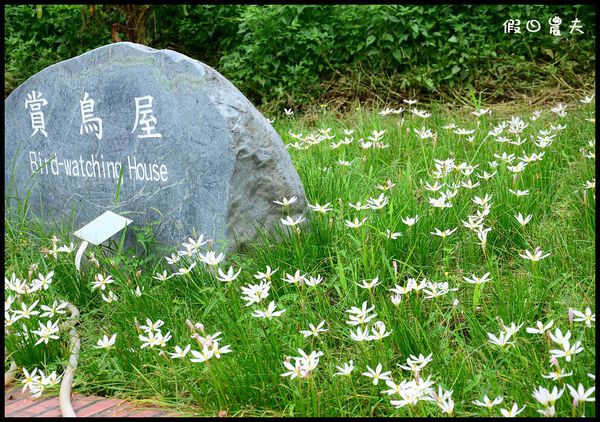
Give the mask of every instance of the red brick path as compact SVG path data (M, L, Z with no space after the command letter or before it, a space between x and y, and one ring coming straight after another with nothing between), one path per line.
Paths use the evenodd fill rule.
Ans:
M119 399L90 396L86 397L78 394L73 394L71 400L73 408L77 416L86 417L156 417L177 416L175 413L156 407L141 407ZM31 399L31 394L27 389L25 393L21 393L21 389L17 387L5 389L5 408L4 413L5 417L60 417L61 413L58 397L42 397L35 399Z

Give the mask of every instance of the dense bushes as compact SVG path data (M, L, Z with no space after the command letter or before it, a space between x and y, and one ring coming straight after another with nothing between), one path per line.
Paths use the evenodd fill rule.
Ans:
M580 75L593 70L595 63L595 10L594 6L484 5L446 5L424 6L374 5L279 5L261 6L171 5L153 6L143 22L147 45L159 48L172 48L216 67L255 102L289 105L312 102L326 91L350 96L376 93L382 90L400 92L408 90L431 92L469 86L496 98L507 95L506 87L553 79L552 75L558 75L570 86L581 86ZM98 6L92 16L89 6L43 6L43 15L38 20L34 6L6 6L6 72L5 95L25 79L49 64L112 41L111 32L114 23L120 23L122 29L129 22L123 9L112 6ZM509 18L521 20L521 34L504 34L502 24ZM562 18L562 37L549 35L548 19L556 15ZM530 33L524 28L528 19L537 19L543 26L538 33ZM581 21L585 34L569 34L569 26L576 17ZM131 37L131 32L123 31L118 36L124 40Z

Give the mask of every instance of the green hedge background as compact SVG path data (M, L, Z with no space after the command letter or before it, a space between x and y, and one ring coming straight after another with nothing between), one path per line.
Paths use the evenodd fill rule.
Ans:
M313 105L326 101L357 99L372 99L386 101L406 95L461 95L471 88L493 101L507 100L523 94L534 95L545 87L559 85L577 89L587 86L595 75L595 5L556 6L552 5L278 5L258 6L236 5L178 5L126 6L52 5L36 6L14 5L5 7L5 97L24 80L49 65L119 39L139 42L155 48L170 48L213 66L231 81L256 104L271 107ZM521 20L521 34L504 34L502 24L509 18ZM561 37L550 36L548 19L556 15L562 18ZM538 33L530 33L524 28L527 19L537 19L543 26ZM576 17L580 20L585 34L569 34L569 28Z

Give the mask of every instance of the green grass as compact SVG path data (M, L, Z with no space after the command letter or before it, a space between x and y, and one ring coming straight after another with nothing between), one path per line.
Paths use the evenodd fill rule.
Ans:
M323 109L311 118L278 116L274 125L286 144L296 142L288 133L313 133L329 127L336 143L344 138L343 129L354 129L354 142L332 150L329 139L300 150L288 149L303 183L309 204L329 202L334 210L322 215L307 209L307 223L281 243L267 233L249 249L229 257L220 266L243 270L233 283L217 282L200 261L190 274L160 282L151 277L156 273L177 271L160 256L119 250L114 242L108 247L89 247L99 261L99 269L84 260L81 274L75 271L72 254L60 253L56 259L42 255L39 249L51 246L50 236L27 214L26 205L6 220L5 274L26 278L31 264L38 264L40 272L56 271L50 290L22 297L30 305L36 297L48 305L56 296L72 302L81 310L81 355L74 390L166 404L193 415L216 415L220 410L236 416L440 416L442 411L431 401L395 409L383 381L376 386L361 373L380 362L396 382L412 379L412 373L399 368L410 354L433 354L420 375L453 392L455 416L500 415L499 407L527 406L520 416L538 416L542 407L532 396L533 388L583 384L587 389L595 383L586 374L595 372L595 330L579 322L569 323L568 309L595 311L595 190L588 190L585 202L583 184L593 179L595 159L585 158L580 149L595 151L587 142L594 139L593 105L571 103L564 118L545 109L539 120L529 121L531 110L512 110L530 124L521 136L528 140L521 146L495 142L487 132L512 114L475 117L465 110L448 110L434 104L426 107L433 115L425 120L410 114L380 116L377 110L360 110L340 116ZM159 347L142 349L135 323L144 324L147 319L165 321L161 331L173 334L164 351L172 352L175 345L200 350L185 322L204 323L207 335L221 331L221 345L231 345L232 352L202 363L159 356ZM460 188L449 209L432 208L427 198L440 196L424 189L424 182L433 183L434 159L479 165L470 179L481 183L472 190ZM561 348L540 335L525 332L539 320L572 332L571 344L580 339L583 349L568 362L559 357L560 367L574 374L556 383L541 376L551 371L549 349ZM65 334L48 347L16 342L14 325L6 339L8 351L21 367L62 368L67 358ZM241 298L241 286L259 282L252 276L267 267L277 268L265 306L273 299L284 314L269 321L251 316L257 305L247 306ZM380 341L356 342L351 339L347 310L364 302L374 305L377 316L393 333ZM395 308L388 290L396 284L404 286L409 277L447 283L458 290L433 299L424 299L424 292L410 292ZM297 348L324 353L308 381L283 377L285 356L298 356ZM475 173L492 172L488 163L504 152L521 156L545 151L542 161L531 162L516 179L500 160L496 175L488 181L476 179ZM471 197L493 194L485 226L491 228L484 253L475 234L461 223L478 210ZM347 205L379 196L377 186L389 179L396 185L384 193L390 201L383 209L357 211ZM489 342L487 333L499 334L498 316L507 324L525 324L511 339L515 346L502 348ZM112 275L115 282L109 286L120 299L107 304L91 286L96 274ZM284 274L298 271L309 276L323 275L323 284L300 288L283 281ZM544 150L533 144L539 130L558 124L567 125ZM362 149L355 141L369 138L374 130L386 130L381 141L390 146L384 149ZM451 122L475 131L473 143L441 127ZM478 292L462 278L489 272L492 279ZM525 250L539 248L552 254L535 264L518 256ZM573 413L568 389L556 403L556 415L569 416ZM298 332L325 320L328 331L306 339ZM107 351L93 347L102 336L117 333L116 345ZM503 395L504 402L490 411L471 402ZM350 377L335 376L336 366L353 359L355 368ZM437 139L421 140L412 129L425 126L437 134ZM382 282L371 293L356 284L377 277ZM580 403L575 414L595 415L594 403ZM346 228L344 220L367 217L366 224L356 229ZM458 227L457 231L443 241L429 232ZM513 216L519 212L534 218L522 228ZM419 214L420 220L410 229L400 218ZM457 182L466 178L454 170L444 181ZM508 189L530 189L529 196L515 197ZM386 229L403 234L396 240L385 238ZM130 291L138 286L144 290L140 298ZM337 164L337 160L354 161L348 168ZM56 232L64 244L70 235ZM35 317L27 324L38 327Z

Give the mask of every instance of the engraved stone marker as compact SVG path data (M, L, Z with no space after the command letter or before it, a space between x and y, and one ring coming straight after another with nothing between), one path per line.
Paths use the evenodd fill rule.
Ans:
M138 227L148 221L161 220L155 231L159 244L176 247L195 231L216 240L217 245L232 250L256 236L255 227L272 227L280 224L281 208L273 200L297 195L298 199L289 209L289 214L296 219L304 212L306 201L302 185L281 139L269 123L233 85L212 68L174 51L158 50L127 42L105 46L51 66L28 79L5 99L5 196L23 198L31 189L30 204L32 211L46 221L69 221L72 215L75 230L108 209L133 220ZM114 204L120 177L121 184L117 205Z

